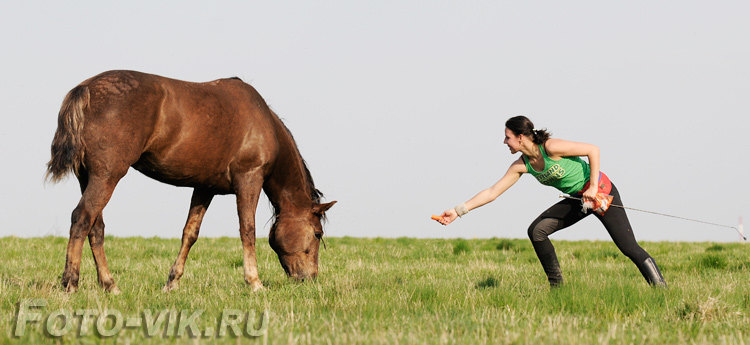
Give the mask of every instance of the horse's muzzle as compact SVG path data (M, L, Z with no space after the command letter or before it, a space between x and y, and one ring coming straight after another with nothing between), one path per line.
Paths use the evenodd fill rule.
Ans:
M312 280L316 278L317 276L317 271L313 271L309 272L305 271L298 271L300 272L288 273L289 277L290 277L299 282L303 282L307 280Z
M302 265L287 265L282 262L282 266L287 276L297 281L302 282L306 280L315 279L318 274L317 267L305 267Z

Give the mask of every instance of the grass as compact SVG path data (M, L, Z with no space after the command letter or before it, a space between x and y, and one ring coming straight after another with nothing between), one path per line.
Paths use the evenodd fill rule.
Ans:
M750 308L750 255L745 244L677 243L641 243L654 256L670 286L667 290L649 288L634 265L610 242L576 242L554 241L567 284L551 291L528 240L492 239L481 240L327 238L328 250L321 250L319 279L301 284L288 281L266 239L258 239L259 274L267 290L252 294L243 280L240 240L236 238L201 238L191 250L179 291L164 294L161 290L180 244L178 239L140 238L107 238L105 244L110 268L123 294L115 296L105 293L97 286L95 266L87 245L84 249L79 293L64 294L59 285L67 239L50 237L25 239L10 237L0 238L0 311L0 343L109 343L158 344L162 343L365 344L415 343L420 344L534 344L557 343L594 344L659 344L682 343L711 344L744 344L750 342L748 315ZM78 338L76 326L62 338L52 338L43 331L46 320L29 324L23 337L13 338L19 301L42 298L48 305L38 311L45 317L56 311L92 310L97 316L116 309L126 318L164 310L204 311L195 321L200 331L210 328L218 329L223 310L241 311L253 319L250 329L256 329L263 311L267 311L267 328L259 338L215 336L192 338L163 332L147 338L143 327L125 328L112 337L102 338L93 332ZM113 327L113 317L103 327Z

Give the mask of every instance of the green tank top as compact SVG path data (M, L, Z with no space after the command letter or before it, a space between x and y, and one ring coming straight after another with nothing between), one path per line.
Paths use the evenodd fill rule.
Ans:
M529 159L524 154L523 157L528 172L538 180L542 184L554 187L563 192L563 193L572 194L579 192L590 179L590 167L588 163L579 157L563 157L558 160L553 160L549 158L542 143L539 147L545 163L543 171L539 172L535 171L529 162Z

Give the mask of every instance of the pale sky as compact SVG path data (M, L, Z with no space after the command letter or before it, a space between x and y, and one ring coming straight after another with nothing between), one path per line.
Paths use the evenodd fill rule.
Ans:
M526 175L500 198L444 228L428 217L462 202L500 179L515 158L502 143L505 119L521 113L559 138L596 144L601 148L601 168L616 184L626 205L735 226L740 215L750 218L746 135L750 129L750 5L743 1L477 1L336 1L237 2L152 2L4 2L0 7L0 102L4 123L0 128L2 172L0 210L0 236L68 236L71 212L80 198L77 182L72 176L59 184L44 184L43 178L63 96L79 82L109 69L128 69L199 82L236 75L254 86L290 128L326 201L337 200L325 229L328 236L464 238L526 238L527 227L536 216L558 200L559 193ZM107 235L181 237L192 190L159 183L132 169L120 183L104 213ZM738 241L733 230L629 211L636 238L643 241ZM202 225L201 236L239 236L234 195L215 198ZM551 236L553 240L610 240L606 230L593 216ZM258 237L268 236L270 208L264 196L257 212Z

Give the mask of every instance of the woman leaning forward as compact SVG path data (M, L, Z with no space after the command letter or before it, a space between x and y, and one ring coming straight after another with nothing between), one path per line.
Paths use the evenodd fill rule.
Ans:
M524 116L515 116L506 121L505 136L504 142L512 154L522 152L522 156L512 163L504 176L490 188L483 190L464 203L443 212L437 220L443 225L447 225L469 212L494 200L515 184L524 173L530 173L542 184L554 187L564 193L576 196L584 201L588 207L582 207L581 200L565 199L553 205L537 217L528 228L528 235L551 286L555 287L563 283L562 272L553 246L548 237L553 233L570 226L592 214L600 220L621 252L633 261L648 283L655 286L667 286L654 260L636 241L625 210L620 207L608 208L609 203L616 205L623 205L618 190L605 174L600 171L599 149L595 145L552 138L546 130L536 130L530 120ZM588 162L584 161L580 156L587 156Z

